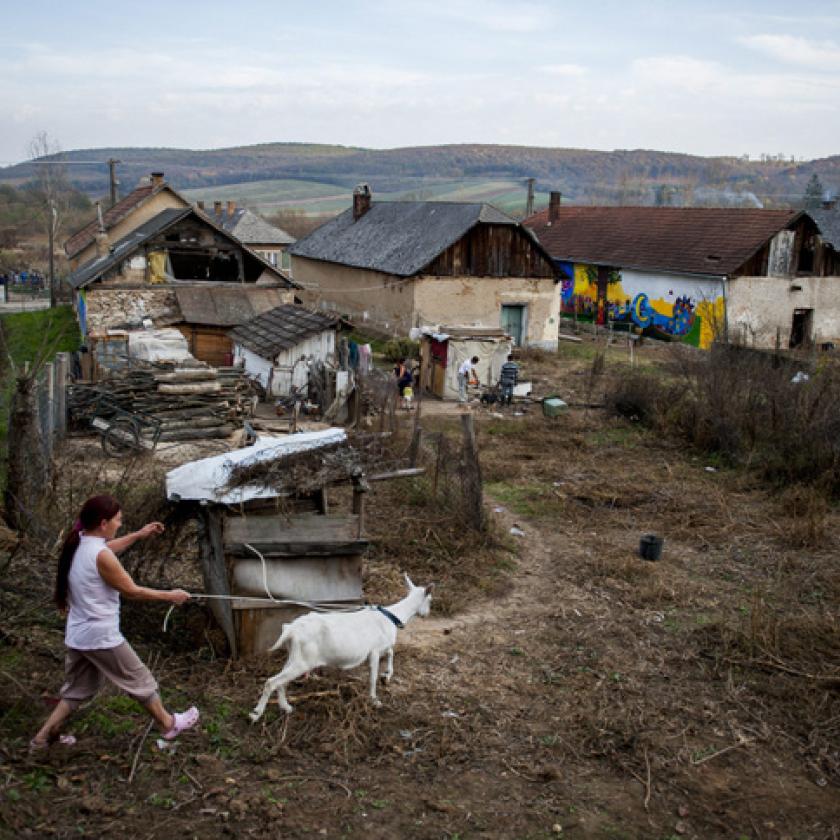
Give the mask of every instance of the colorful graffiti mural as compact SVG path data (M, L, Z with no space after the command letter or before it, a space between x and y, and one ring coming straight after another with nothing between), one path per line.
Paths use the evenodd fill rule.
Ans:
M599 297L597 268L591 265L562 262L557 264L561 272L560 295L561 317L589 322L612 323L613 327L640 330L643 334L663 340L680 341L704 348L709 347L714 339L717 325L722 323L724 308L723 298L716 296L709 300L698 297L678 288L681 278L668 279L668 283L677 287L657 296L652 289L640 289L638 282L628 281L627 276L620 271L610 270L603 294Z

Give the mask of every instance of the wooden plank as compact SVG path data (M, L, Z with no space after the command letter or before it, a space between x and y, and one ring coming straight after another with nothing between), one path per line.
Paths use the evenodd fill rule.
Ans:
M230 544L285 542L310 543L343 542L355 539L358 531L357 517L351 514L328 516L306 513L289 515L228 516L225 521L224 542Z
M207 508L201 508L198 518L199 560L204 581L204 590L207 594L230 596L225 561L221 541L221 516L218 511ZM233 657L237 656L238 647L230 601L210 598L208 605L217 622L225 634Z
M277 599L285 598L304 601L321 601L334 602L362 599L361 569L363 560L359 557L335 557L331 558L301 558L293 560L267 560L265 570L270 593ZM256 597L267 597L263 580L263 564L258 560L239 559L231 562L231 574L232 594L236 596L252 595ZM248 608L255 608L258 602L244 602Z

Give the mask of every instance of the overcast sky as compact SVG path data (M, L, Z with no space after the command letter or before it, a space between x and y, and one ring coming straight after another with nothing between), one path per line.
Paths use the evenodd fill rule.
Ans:
M526 2L511 0L359 0L292 2L261 0L142 0L0 1L0 165L25 159L30 138L44 130L65 149L107 146L166 146L208 148L276 141L307 141L382 148L447 143L492 143L605 149L648 148L708 155L782 153L808 159L840 153L840 2L741 2L553 0Z

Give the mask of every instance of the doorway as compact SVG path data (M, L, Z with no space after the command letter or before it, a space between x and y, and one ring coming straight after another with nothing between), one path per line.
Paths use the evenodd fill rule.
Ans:
M813 332L813 309L795 309L793 315L789 346L792 349L808 345L811 341Z
M501 327L506 333L512 337L515 346L522 346L522 341L524 336L525 316L526 305L508 305L506 304L501 306Z

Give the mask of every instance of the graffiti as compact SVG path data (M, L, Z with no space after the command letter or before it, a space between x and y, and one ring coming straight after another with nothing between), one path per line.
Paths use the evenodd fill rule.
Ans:
M671 316L664 315L656 311L650 304L648 295L644 293L638 293L630 306L630 315L634 323L644 330L649 330L652 334L662 333L670 337L682 337L688 335L694 325L695 319L694 306L689 296L681 296L675 299Z

